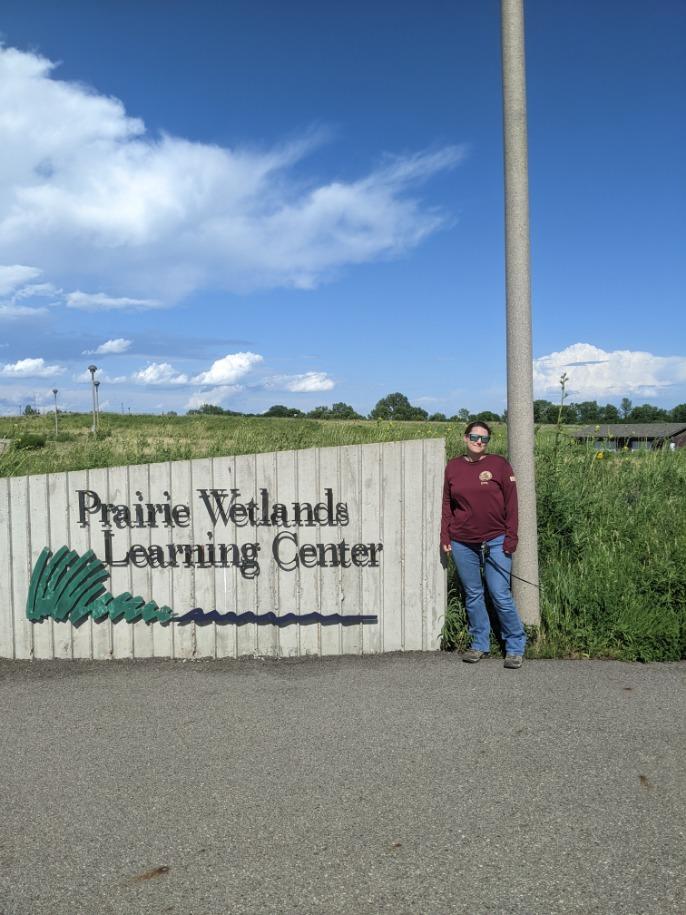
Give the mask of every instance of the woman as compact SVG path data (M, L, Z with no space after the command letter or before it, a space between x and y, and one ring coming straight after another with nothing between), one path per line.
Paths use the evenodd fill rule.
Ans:
M498 616L506 650L505 668L521 668L526 642L526 635L510 591L512 556L517 546L518 507L515 475L509 463L502 456L486 454L492 433L487 423L476 420L467 426L464 437L467 453L448 462L445 473L442 513L441 542L444 552L452 553L464 592L472 647L463 655L464 662L475 663L488 654L490 645L490 624L485 602L484 579Z

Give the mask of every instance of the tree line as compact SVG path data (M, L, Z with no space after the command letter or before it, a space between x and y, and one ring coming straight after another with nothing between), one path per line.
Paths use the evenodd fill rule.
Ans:
M188 410L187 415L255 416L289 418L306 418L322 420L360 420L365 419L403 421L458 422L467 423L476 420L491 422L507 422L507 410L502 415L492 411L472 412L465 408L459 409L454 415L448 416L441 412L428 413L425 409L411 404L407 396L398 391L380 399L367 416L359 413L349 404L338 402L330 406L318 406L306 412L294 407L279 404L271 406L265 413L256 414L230 410L213 404L204 404L197 408ZM577 403L555 403L540 398L533 402L533 420L539 424L554 424L558 422L577 425L670 422L686 422L686 402L669 409L663 409L650 404L633 405L631 399L623 398L619 407L610 403L599 405L596 400ZM40 415L40 410L27 404L23 412L25 416ZM177 415L174 410L165 415Z
M460 422L466 423L476 420L490 422L507 421L506 410L502 415L491 411L472 412L464 407L451 416L438 412L430 414L423 408L411 404L407 396L399 392L394 392L379 400L367 416L360 414L351 406L343 402L335 403L331 406L318 406L307 412L280 404L273 405L265 412L259 415L267 417L354 420L365 419L403 421ZM534 422L541 424L555 424L559 420L565 424L600 424L667 422L686 422L686 403L678 405L671 409L664 409L648 404L634 406L629 398L623 398L619 407L609 403L600 406L596 401L561 404L541 399L535 400L533 406ZM205 404L198 408L189 410L188 415L252 415L224 409L215 405Z
M647 403L634 406L629 398L624 397L618 407L610 403L599 405L595 400L561 405L545 400L534 400L534 421L538 423L556 423L559 417L564 424L596 424L649 423L660 422L686 422L686 403L678 405L670 409L663 409Z

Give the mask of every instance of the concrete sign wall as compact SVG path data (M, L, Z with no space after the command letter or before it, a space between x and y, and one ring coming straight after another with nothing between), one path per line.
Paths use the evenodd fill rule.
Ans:
M445 459L443 439L282 452L0 479L0 658L78 658L291 656L354 654L437 649L447 594L439 547L441 492Z

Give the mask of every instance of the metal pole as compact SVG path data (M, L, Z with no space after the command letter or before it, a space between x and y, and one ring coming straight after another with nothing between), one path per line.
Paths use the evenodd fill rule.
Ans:
M534 453L532 353L530 275L527 127L523 0L501 0L502 61L503 83L507 324L507 380L508 390L507 419L509 455L517 477L519 502L519 542L514 561L513 593L523 621L530 625L540 625L538 561L538 545Z
M58 389L52 389L54 397L54 408L55 430L55 437L58 433L58 418L57 399Z
M94 383L95 389L96 411L96 417L97 423L99 426L99 391L100 381L96 380Z
M93 415L92 432L94 436L97 435L97 413L96 398L95 377L95 373L97 370L97 366L91 364L88 368L91 375L92 393L92 409Z

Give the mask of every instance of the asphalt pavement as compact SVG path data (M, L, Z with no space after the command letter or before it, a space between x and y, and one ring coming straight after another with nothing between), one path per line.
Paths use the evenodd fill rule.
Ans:
M685 798L685 663L636 664L602 661L527 661L520 670L505 670L500 659L465 665L456 654L415 655L292 661L0 662L0 912L4 915L216 915L248 913L527 913L686 913Z

